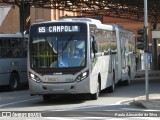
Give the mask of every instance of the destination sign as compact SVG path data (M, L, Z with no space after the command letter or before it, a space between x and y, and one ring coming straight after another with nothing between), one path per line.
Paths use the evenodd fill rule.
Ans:
M66 32L80 32L80 27L78 26L65 26L67 25L63 26L61 25L59 26L50 26L44 27L46 26L42 27L38 27L38 33L53 33Z

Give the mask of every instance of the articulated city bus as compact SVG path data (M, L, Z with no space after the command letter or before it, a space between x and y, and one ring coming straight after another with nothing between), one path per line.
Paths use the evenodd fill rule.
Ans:
M104 89L109 88L110 91L113 92L115 88L115 84L120 81L126 84L130 84L130 79L134 77L136 71L135 66L134 42L134 38L133 33L123 29L115 25L107 25L103 24L98 20L87 18L65 18L57 21L45 22L33 24L30 28L28 56L28 67L29 87L31 95L43 95L43 100L50 100L53 96L63 94L90 94L91 98L95 100L99 98L99 92Z
M23 35L19 33L17 34L0 34L0 85L9 85L11 91L12 90L16 90L20 88L20 87L28 82L27 75L27 48L28 36L23 36Z

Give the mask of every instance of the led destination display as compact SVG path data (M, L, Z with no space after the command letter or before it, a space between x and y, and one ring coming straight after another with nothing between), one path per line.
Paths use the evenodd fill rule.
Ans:
M58 26L50 26L38 27L38 33L53 33L66 32L80 32L80 27L78 26L73 25L75 26L68 26L64 25L66 26L60 25Z

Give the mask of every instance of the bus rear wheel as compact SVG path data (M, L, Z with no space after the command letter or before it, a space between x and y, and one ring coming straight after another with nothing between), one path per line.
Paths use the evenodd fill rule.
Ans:
M128 76L127 80L126 80L122 83L126 86L129 86L131 81L131 73L130 68L129 66L128 72Z
M19 75L16 73L12 73L10 77L9 84L10 90L14 91L19 89L20 88L20 84L19 80L20 82Z
M115 90L115 73L113 71L113 75L112 84L109 88L109 93L113 93Z

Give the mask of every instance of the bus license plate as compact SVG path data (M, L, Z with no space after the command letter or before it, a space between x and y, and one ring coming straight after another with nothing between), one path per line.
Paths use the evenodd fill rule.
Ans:
M59 82L58 79L59 78L47 78L47 81L50 82Z

